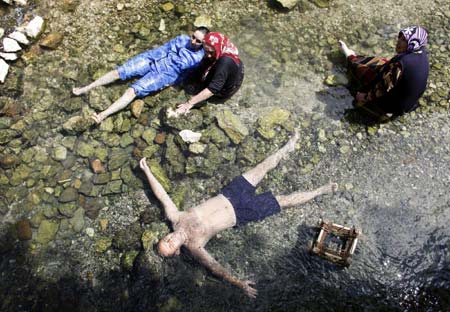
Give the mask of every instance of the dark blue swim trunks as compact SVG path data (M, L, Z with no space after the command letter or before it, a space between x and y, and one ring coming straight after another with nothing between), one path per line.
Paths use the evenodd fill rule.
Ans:
M280 206L276 199L271 192L256 195L255 192L256 188L251 184L241 175L232 180L228 185L224 187L221 193L230 201L233 206L236 216L236 225L239 226L247 224L248 222L260 220L277 213L281 211Z

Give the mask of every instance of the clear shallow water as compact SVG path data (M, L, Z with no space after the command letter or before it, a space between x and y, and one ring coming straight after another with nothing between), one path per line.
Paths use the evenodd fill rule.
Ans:
M412 116L403 123L398 121L381 127L377 135L366 135L367 128L346 119L352 100L344 87L328 88L322 84L323 78L330 73L341 70L340 64L329 62L327 55L332 49L326 39L350 36L354 44L358 38L351 37L349 26L353 21L357 29L382 24L375 18L371 22L361 23L360 4L350 7L340 1L337 6L327 10L312 9L306 13L277 13L258 3L251 3L240 23L219 26L234 36L246 65L246 79L241 91L227 104L250 125L265 110L281 106L296 112L299 124L303 122L300 148L262 183L262 189L284 194L297 189L311 189L334 179L342 187L334 197L326 196L306 205L241 229L228 230L208 244L208 249L221 263L241 277L256 280L259 293L257 301L247 300L240 291L213 277L186 254L176 259L151 258L147 264L142 253L129 273L120 265L121 250L114 249L100 256L94 252L94 241L82 233L60 238L47 249L36 250L27 243L14 242L16 248L3 256L0 268L3 285L1 293L4 310L98 310L137 311L141 310L228 311L340 311L417 310L442 311L449 307L449 243L448 238L449 140L448 113L441 112ZM114 5L103 7L96 1L84 12L75 12L80 21L63 17L56 5L51 13L54 29L67 28L70 43L42 56L42 62L29 67L22 101L33 107L44 101L53 115L35 123L36 130L46 134L34 144L50 149L48 142L58 141L58 125L68 117L60 113L72 84L79 84L79 75L70 73L76 65L82 68L100 54L110 63L125 57L107 53L123 36L104 25L122 25ZM313 226L322 217L336 222L360 226L364 233L350 269L343 269L307 253L307 244L316 235ZM136 203L135 197L146 196L137 192L111 198L101 216L114 220L111 236L123 229L128 232L142 210L151 210L159 221L159 207L153 197ZM210 179L192 178L188 182L196 192L189 193L185 206L193 204L218 190L224 177ZM390 49L384 38L398 28L399 8L387 12L377 42L387 55ZM82 25L102 9L108 14L98 14L99 27L88 31ZM437 35L440 25L431 25L432 8L436 3L430 2L424 21ZM409 12L399 16L402 24L412 22L418 14ZM83 54L64 56L70 46L83 46ZM116 85L104 90L113 98L125 85ZM80 159L75 162L81 172L88 165ZM325 129L327 140L319 141L319 129ZM372 4L372 9L384 11L386 4ZM230 175L243 170L238 164L233 164ZM347 22L343 17L346 10L355 15ZM340 153L341 146L350 146L350 153ZM311 172L301 172L308 164L314 164ZM364 51L372 52L372 48L355 44ZM134 48L138 52L145 44L137 42ZM152 267L159 264L162 268L156 275ZM200 11L214 10L204 3ZM95 227L96 223L86 218L87 226ZM55 5L48 0L41 10ZM161 14L158 10L153 18L158 22ZM75 37L74 32L84 34L82 39ZM434 76L434 84L443 83ZM101 69L105 64L92 64ZM137 9L141 3L131 2ZM12 204L19 208L21 201ZM261 53L250 50L257 47ZM55 88L59 84L67 89ZM92 99L84 99L87 105Z

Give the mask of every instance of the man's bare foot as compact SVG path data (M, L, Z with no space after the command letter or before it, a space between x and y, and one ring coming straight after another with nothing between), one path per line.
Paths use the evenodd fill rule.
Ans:
M320 190L321 194L331 193L335 193L338 189L338 184L333 182L330 183L321 187L320 186Z
M73 94L78 96L79 95L86 93L88 91L86 87L81 87L79 88L73 88L72 91Z
M91 117L97 124L100 124L105 118L102 113L96 114L98 113L94 113Z
M346 57L350 56L351 55L356 55L355 51L352 50L348 48L348 47L345 42L344 42L341 40L339 40L339 43L341 51L343 52Z
M287 153L292 152L295 148L295 146L299 138L299 130L297 127L294 132L294 134L285 145L283 148L284 151L285 149L285 153Z

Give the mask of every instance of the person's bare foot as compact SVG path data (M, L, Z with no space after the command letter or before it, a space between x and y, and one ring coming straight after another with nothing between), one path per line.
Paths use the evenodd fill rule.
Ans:
M283 149L285 153L286 154L290 152L294 151L295 147L296 144L299 138L299 130L297 127L294 131L294 134L285 145L283 148Z
M333 182L330 183L321 187L320 188L320 192L321 194L334 193L336 192L338 188L338 184Z
M79 95L86 93L87 91L86 87L81 87L79 88L73 88L72 91L73 94L78 96Z
M105 118L102 113L96 114L98 113L94 113L91 117L97 124L100 124Z
M352 50L348 48L348 47L345 42L344 42L341 40L339 40L339 43L341 51L343 52L346 57L350 56L351 55L356 55L355 51Z

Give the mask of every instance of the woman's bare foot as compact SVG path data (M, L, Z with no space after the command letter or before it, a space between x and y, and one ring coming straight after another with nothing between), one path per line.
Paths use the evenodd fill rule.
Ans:
M352 50L348 48L348 47L345 42L344 42L341 40L339 40L339 43L341 51L343 52L346 57L350 56L351 55L356 55L355 51Z
M94 113L91 117L97 124L99 124L106 118L102 113L96 114L98 113Z
M79 95L86 93L88 91L87 87L81 87L79 88L73 88L72 91L73 94L78 96Z

